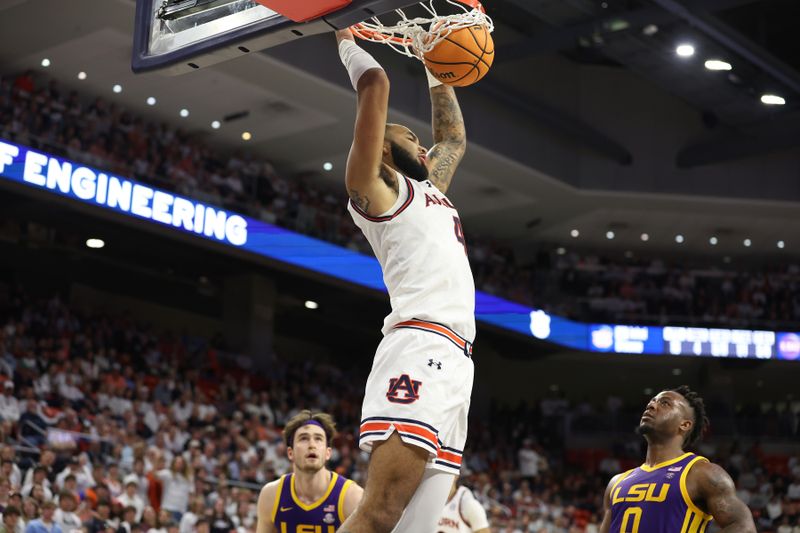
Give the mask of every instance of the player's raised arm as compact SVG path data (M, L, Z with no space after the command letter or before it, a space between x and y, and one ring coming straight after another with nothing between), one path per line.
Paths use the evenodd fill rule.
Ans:
M372 56L358 46L349 30L336 31L339 53L343 63L347 69L352 84L358 95L358 102L353 143L350 150L346 170L346 187L352 202L368 215L377 216L391 208L397 198L398 190L396 178L392 170L382 163L383 153L386 148L384 139L387 120L390 84L386 73Z
M463 117L453 87L441 84L426 71L429 81L432 106L432 121L434 144L428 154L429 179L441 192L446 192L450 184L455 171L465 152L466 146L466 134Z
M736 496L734 483L728 473L718 465L711 463L704 462L697 465L689 472L697 486L698 500L705 502L706 511L710 514L721 528L720 533L755 533L756 529L751 513L746 504Z

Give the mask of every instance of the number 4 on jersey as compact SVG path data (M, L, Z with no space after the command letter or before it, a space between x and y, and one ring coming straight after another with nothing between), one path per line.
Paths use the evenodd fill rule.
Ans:
M454 223L454 228L456 240L462 244L464 248L465 254L467 254L467 246L466 241L461 223L459 217L453 217Z

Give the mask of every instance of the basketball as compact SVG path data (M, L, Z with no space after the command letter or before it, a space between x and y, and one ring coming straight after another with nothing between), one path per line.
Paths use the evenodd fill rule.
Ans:
M494 46L492 37L485 26L470 26L451 33L432 50L424 55L424 62L429 71L441 82L448 85L460 87L468 86L475 83L485 76L492 64L494 55Z

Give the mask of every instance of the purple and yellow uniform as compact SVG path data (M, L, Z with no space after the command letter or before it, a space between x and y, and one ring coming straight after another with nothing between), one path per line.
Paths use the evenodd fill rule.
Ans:
M272 521L279 533L334 533L345 519L344 512L344 501L346 492L353 482L331 471L331 479L324 495L317 501L312 504L305 504L297 497L294 484L294 473L281 476L272 512Z
M610 533L704 533L708 524L713 517L703 511L691 500L686 485L687 475L694 464L708 459L691 453L687 453L679 457L650 467L643 465L622 474L610 490L611 520Z

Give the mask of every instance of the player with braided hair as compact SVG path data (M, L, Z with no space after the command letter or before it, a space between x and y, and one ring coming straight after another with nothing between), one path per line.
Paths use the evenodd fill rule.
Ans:
M724 533L750 533L756 531L752 516L746 505L736 496L733 481L721 467L687 450L692 447L701 439L709 424L702 398L686 385L676 388L662 391L649 401L636 432L647 440L647 454L643 465L613 477L607 487L604 500L605 514L600 529L601 533L703 533L711 519L715 520Z

